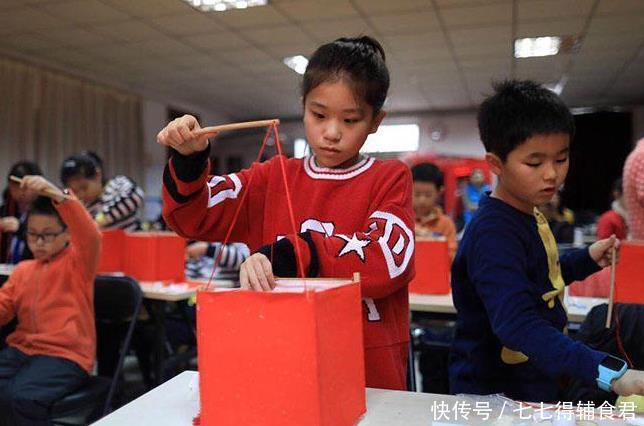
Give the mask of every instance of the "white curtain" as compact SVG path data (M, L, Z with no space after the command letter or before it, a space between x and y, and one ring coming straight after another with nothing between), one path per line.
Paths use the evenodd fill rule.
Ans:
M38 163L47 177L55 183L59 183L60 166L65 157L83 150L93 150L103 159L107 178L122 173L143 184L144 160L141 114L141 100L138 96L67 75L0 56L0 189L4 187L6 176L12 164L21 160L30 160Z

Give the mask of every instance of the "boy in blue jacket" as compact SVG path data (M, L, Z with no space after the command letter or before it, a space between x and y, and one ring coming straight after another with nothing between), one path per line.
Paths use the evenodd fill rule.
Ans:
M497 188L482 198L480 206L466 229L453 264L452 279L453 300L458 312L457 327L450 359L450 392L455 393L486 394L502 393L517 400L550 402L558 400L558 383L566 376L575 377L623 395L644 394L644 372L628 369L624 361L576 342L563 334L568 318L563 303L564 284L583 278L610 264L611 250L620 244L614 236L597 242L588 248L573 251L559 258L556 243L546 220L536 207L549 201L563 183L569 167L569 144L574 131L574 121L568 109L557 95L531 81L507 81L495 86L496 93L483 102L478 113L479 132L487 152L486 158L498 180Z

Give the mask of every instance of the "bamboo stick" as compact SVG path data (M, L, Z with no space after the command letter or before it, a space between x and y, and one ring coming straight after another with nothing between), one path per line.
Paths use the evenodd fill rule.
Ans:
M279 124L281 120L277 119L267 119L269 120L264 120L244 122L235 123L206 127L193 132L198 136L209 134L221 133L222 132L235 130L252 128L265 127L275 124Z

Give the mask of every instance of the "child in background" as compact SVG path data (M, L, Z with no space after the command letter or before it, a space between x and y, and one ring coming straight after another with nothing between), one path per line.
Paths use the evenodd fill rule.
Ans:
M549 202L540 207L540 209L548 221L551 227L553 223L564 223L570 225L575 225L575 219L574 212L570 209L564 206L562 202L562 195L560 190L558 190Z
M441 208L437 203L438 198L443 192L443 175L439 168L433 164L429 163L422 163L411 168L413 183L413 207L415 215L415 231L416 237L429 238L444 238L447 240L450 259L453 259L456 252L457 245L456 236L456 228L451 218L444 214Z
M389 76L382 47L372 38L365 36L357 38L342 38L319 47L311 58L303 78L302 91L305 130L313 155L303 159L284 159L298 230L295 236L289 220L285 191L278 157L228 176L208 176L209 143L206 137L197 137L192 132L201 128L193 116L185 116L175 120L158 134L159 143L177 149L164 172L164 215L169 226L182 236L200 240L223 241L244 191L250 191L230 239L247 243L254 253L241 266L240 281L243 288L259 291L270 291L276 285L274 276L292 277L297 274L295 245L297 238L303 251L301 260L307 277L349 277L355 272L361 272L364 318L366 386L405 390L409 327L408 284L414 274L413 260L414 246L411 178L409 170L402 162L377 160L359 153L369 134L375 133L386 113L382 110L389 86ZM253 175L252 186L246 186Z
M478 169L474 169L470 174L469 181L462 190L462 197L464 208L463 219L465 225L469 224L474 212L478 209L481 197L487 192L491 191L489 185L485 184L485 178L482 170Z
M572 250L559 258L555 240L544 217L535 207L550 200L565 179L568 169L570 139L574 132L574 121L566 106L554 93L531 81L507 81L495 86L495 93L481 104L478 115L480 135L487 151L486 158L498 180L498 185L490 195L482 198L480 207L464 233L452 269L453 300L458 313L456 333L450 359L450 393L489 394L502 393L517 400L550 402L558 400L559 380L569 376L623 395L644 393L644 371L628 370L625 361L588 347L567 337L563 332L568 322L563 302L564 284L581 279L610 264L611 250L618 247L618 240L614 237L596 242L587 249Z
M25 233L26 219L29 207L37 195L32 191L27 188L22 187L16 182L10 180L10 176L21 178L27 175L42 175L40 167L35 163L28 161L21 161L12 166L7 177L7 187L3 194L3 203L0 207L0 263L16 264L22 260L34 258L25 240Z
M553 196L550 201L538 207L541 212L548 222L550 228L556 240L560 244L564 243L571 244L574 242L575 227L574 228L575 220L574 212L570 209L565 207L562 202L561 192L559 189Z
M8 347L0 352L0 423L24 425L49 425L48 414L50 405L75 389L85 381L93 367L95 355L95 335L93 293L94 280L99 258L101 237L94 222L77 199L65 199L62 191L41 176L24 176L20 187L42 194L49 190L49 195L38 197L33 203L27 218L27 240L35 260L24 261L17 265L7 281L0 289L0 324L4 325L16 315L18 322L17 328L7 339Z
M624 205L622 183L622 179L620 178L614 182L612 190L613 200L610 210L601 215L597 223L597 239L603 239L614 235L621 240L626 239L628 234L627 227L627 212Z
M104 230L115 229L122 229L130 231L138 230L140 226L140 216L143 210L144 192L134 181L124 175L119 175L109 180L105 178L102 160L95 153L86 151L80 154L68 157L63 163L61 170L61 182L72 190L81 199L100 228Z

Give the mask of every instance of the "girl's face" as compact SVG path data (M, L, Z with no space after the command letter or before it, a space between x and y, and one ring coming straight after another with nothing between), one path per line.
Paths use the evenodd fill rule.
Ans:
M67 179L66 186L71 189L78 198L86 205L91 203L97 199L103 193L102 176L99 170L94 178L87 178L80 176L75 176Z
M27 188L21 188L19 183L13 181L9 181L8 186L11 197L15 200L18 205L20 212L26 212L29 208L30 204L34 201L38 194L31 190Z
M374 115L373 108L361 99L357 99L352 89L343 79L323 83L311 90L306 96L304 103L304 124L308 143L315 155L319 166L329 168L348 168L359 160L359 151L365 142L368 135L376 132L385 114L383 110Z

